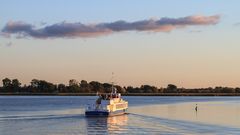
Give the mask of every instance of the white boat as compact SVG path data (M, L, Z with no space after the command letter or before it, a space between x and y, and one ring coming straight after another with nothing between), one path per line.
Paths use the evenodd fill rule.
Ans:
M112 116L125 114L128 108L128 103L127 101L122 99L121 96L121 94L116 92L116 89L112 88L112 92L111 93L107 93L97 94L98 96L94 104L87 105L85 111L85 116L89 117L93 116L97 117L98 116Z

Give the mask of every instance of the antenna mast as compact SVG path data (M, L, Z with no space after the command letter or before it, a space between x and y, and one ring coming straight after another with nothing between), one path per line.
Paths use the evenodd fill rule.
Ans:
M114 84L113 80L114 76L114 72L112 72L112 83L111 81L112 85L112 93L116 94L116 89L114 89Z

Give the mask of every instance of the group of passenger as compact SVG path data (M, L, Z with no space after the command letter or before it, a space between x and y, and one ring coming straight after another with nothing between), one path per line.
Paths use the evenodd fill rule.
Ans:
M115 94L112 93L110 94L99 94L99 96L97 100L96 101L96 109L99 109L100 105L102 100L109 100L113 98L120 98L121 96L120 92L119 94L115 93L117 94L113 93Z
M119 94L114 94L110 93L112 94L100 94L99 97L100 98L104 100L109 100L113 98L120 98L122 96Z

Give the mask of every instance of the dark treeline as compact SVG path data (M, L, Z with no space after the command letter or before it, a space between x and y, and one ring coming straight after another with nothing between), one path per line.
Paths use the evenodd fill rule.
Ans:
M33 79L30 83L30 85L24 85L22 86L20 81L17 79L12 79L6 78L2 80L3 87L0 87L0 93L54 93L97 93L95 92L106 93L111 92L112 86L110 83L101 83L97 81L92 81L88 83L87 81L83 80L80 82L74 79L69 80L69 84L68 85L62 84L54 84L50 82L48 82L44 80ZM172 84L170 84L165 88L158 88L154 86L147 85L143 85L139 87L131 87L133 86L122 87L118 85L114 85L118 92L123 93L240 93L240 88L220 87L210 88L212 87L206 88L199 88L193 89L181 88L177 88L177 86Z

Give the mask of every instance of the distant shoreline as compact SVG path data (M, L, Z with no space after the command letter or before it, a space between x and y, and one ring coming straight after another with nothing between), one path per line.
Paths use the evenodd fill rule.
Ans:
M240 93L124 93L123 96L240 96ZM0 93L0 96L96 96L96 93Z

